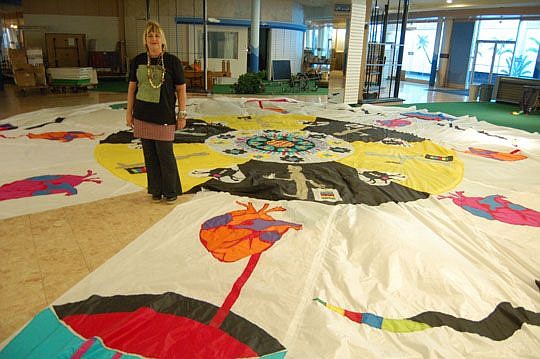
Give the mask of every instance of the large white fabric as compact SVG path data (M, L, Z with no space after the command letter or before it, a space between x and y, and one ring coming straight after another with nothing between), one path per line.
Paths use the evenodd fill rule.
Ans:
M539 313L538 291L532 279L540 275L536 261L539 249L538 238L524 228L509 231L477 221L462 221L460 213L449 204L442 204L433 198L404 204L386 204L377 207L344 205L324 206L315 203L296 201L267 202L224 194L207 192L180 206L55 302L61 304L83 300L92 295L110 296L118 294L158 294L170 291L220 306L247 262L247 258L233 263L222 263L213 258L198 239L202 222L213 217L242 208L236 202L252 202L257 209L270 202L270 208L281 205L287 211L274 213L273 218L303 225L300 231L290 230L272 247L265 252L231 310L261 327L286 346L289 358L428 357L526 357L539 344L540 328L526 324L511 337L503 341L495 341L475 334L458 332L445 326L412 333L390 333L355 323L327 309L312 300L317 297L349 310L371 312L389 318L407 318L426 311L437 311L472 320L482 320L503 300Z
M263 254L232 308L233 312L261 327L286 347L289 358L423 357L482 358L535 357L540 346L540 326L525 324L508 338L500 341L442 326L411 333L394 333L354 322L313 300L318 298L332 305L352 311L373 313L385 318L406 319L430 310L474 321L483 320L503 301L533 312L540 313L539 289L535 283L540 277L540 228L537 221L540 208L540 136L523 131L495 126L467 116L434 121L404 116L418 109L365 105L361 107L265 99L197 98L189 101L188 112L192 118L222 115L248 115L284 113L308 115L384 127L383 121L397 119L411 121L410 125L391 129L414 134L455 150L464 164L464 178L451 192L405 203L387 203L377 206L355 205L329 205L305 201L269 201L238 197L225 193L200 192L192 201L177 206L171 213L57 300L55 305L81 301L94 294L105 296L173 292L220 306L247 263L247 258L231 263L219 262L208 252L199 239L200 226L208 219L244 208L238 204L252 202L257 210L267 202L271 207L281 206L287 211L272 213L273 218L302 225L302 230L290 230ZM0 186L20 179L47 174L83 174L91 168L103 183L82 183L76 196L57 194L0 201L0 218L67 206L140 190L138 186L119 179L98 164L92 152L101 137L124 129L124 112L103 104L94 106L50 109L16 116L2 121L20 128L0 132L2 149ZM527 223L519 225L475 215L457 204L459 191L470 197L504 196L516 210L528 209L532 219ZM18 137L27 133L26 127L54 120L59 116L67 118L62 123L50 124L34 132L78 130L96 134L96 139L77 139L67 143ZM470 147L523 154L527 159L515 161L500 161L467 153Z

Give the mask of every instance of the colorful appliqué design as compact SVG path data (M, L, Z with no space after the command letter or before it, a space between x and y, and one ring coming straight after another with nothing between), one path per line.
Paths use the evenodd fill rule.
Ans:
M446 326L460 332L476 334L497 341L501 341L510 337L526 323L533 325L540 326L540 313L530 311L521 307L514 307L508 302L501 302L497 306L490 314L483 319L478 321L456 317L449 314L433 311L424 312L413 317L405 319L395 319L385 318L376 314L365 312L354 312L330 304L316 297L314 300L329 309L346 317L354 322L367 325L374 328L397 333L407 333L426 330L435 327Z
M56 141L65 142L71 142L72 140L85 138L89 139L94 140L96 136L100 136L105 133L97 134L93 134L88 132L78 131L59 131L57 132L46 132L38 134L28 133L24 135L13 137L9 137L0 135L1 138L16 138L25 136L31 139L40 139Z
M290 229L301 230L303 225L274 219L268 212L286 211L284 207L275 207L268 210L269 204L265 203L260 210L256 210L251 202L247 204L236 202L247 209L234 211L210 219L201 224L200 237L201 242L213 257L223 262L233 262L249 256L249 260L242 274L238 277L226 298L214 317L210 321L210 326L219 327L227 317L233 305L238 298L243 287L253 272L260 258L261 254L275 244Z
M438 199L451 199L457 205L474 215L490 220L494 220L515 225L522 225L540 227L540 212L509 201L502 195L491 195L484 197L468 197L464 195L464 191L458 191L447 195L439 196Z
M0 358L101 358L106 359L167 358L248 358L281 359L285 357L286 349L273 337L256 325L238 315L231 313L222 327L210 327L208 321L218 308L213 304L171 292L160 294L117 295L109 297L94 295L82 301L49 307L37 314L23 330L0 351Z
M0 124L0 131L6 131L11 130L19 128L9 123L5 123L7 124Z
M497 160L502 161L517 161L522 160L528 158L527 156L517 153L521 150L514 150L508 153L495 151L479 148L472 147L468 147L468 151L463 151L466 153L478 156Z
M418 112L409 112L401 114L404 115L402 116L417 118L422 120L435 121L451 121L455 120L455 117L446 115L441 113L428 113L422 112L416 111Z
M376 123L383 126L392 128L393 127L402 127L410 125L412 122L408 120L402 119L391 119L389 120L377 120Z
M92 170L88 170L86 175L82 176L76 175L47 175L32 177L5 184L0 187L0 201L28 197L53 194L64 193L67 197L79 193L75 187L84 182L102 183L101 179L92 176L97 175Z
M206 143L217 152L240 156L244 158L255 158L262 161L269 162L293 163L306 162L315 163L333 161L349 156L354 150L350 143L329 135L321 136L313 136L311 132L305 131L288 132L286 131L275 131L245 130L243 131L233 131L228 133L226 138L223 136L217 136L209 138Z

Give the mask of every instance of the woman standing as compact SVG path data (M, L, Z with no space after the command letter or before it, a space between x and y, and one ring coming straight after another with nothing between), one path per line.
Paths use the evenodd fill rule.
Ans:
M140 53L131 61L127 102L126 124L134 129L134 137L141 138L147 175L148 191L154 201L160 201L164 196L166 203L173 204L182 192L176 159L173 150L174 133L176 129L183 129L186 125L186 88L183 68L180 60L175 56L165 51L167 47L164 33L158 22L148 21L143 36L143 41L147 53ZM176 99L178 99L178 115L174 114Z

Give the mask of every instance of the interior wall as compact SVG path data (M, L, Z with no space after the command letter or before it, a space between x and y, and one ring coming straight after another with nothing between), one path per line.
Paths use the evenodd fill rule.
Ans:
M293 31L281 29L271 29L269 36L269 50L270 48L268 59L268 74L269 78L272 78L272 60L290 60L291 74L294 75L301 71L302 67L303 43L303 37L304 33L300 31Z
M202 1L198 0L187 1L177 0L151 0L149 4L150 18L158 21L163 28L167 39L168 51L175 54L183 61L193 62L197 39L196 32L200 25L175 24L175 17L188 17L203 18ZM143 50L141 37L146 19L146 0L125 0L126 52L130 59ZM272 58L272 51L276 52L273 59L281 59L285 56L291 56L291 69L295 73L300 71L303 45L303 33L298 31L271 29L277 31L275 35L276 44L269 46L270 50L269 58ZM303 24L303 7L293 0L274 0L272 1L261 1L261 22L268 21ZM208 17L249 20L251 16L251 0L208 0ZM248 28L244 27L215 26L209 25L209 31L238 31L238 59L229 60L231 64L231 79L224 78L223 81L236 81L237 77L246 72L247 68ZM208 71L221 71L221 59L208 59ZM290 46L296 46L293 52Z
M469 61L475 23L468 21L466 22L454 21L452 31L451 41L447 74L447 83L448 87L461 88L465 88L467 78L467 72Z
M314 7L308 6L304 7L304 17L305 21L332 21L334 14L334 10L333 6L324 6Z
M171 16L200 17L203 15L202 0L196 0L187 1L177 0L150 0L150 18L157 20L161 23L165 17ZM271 1L261 1L261 21L277 21L303 23L303 7L293 0L273 0ZM251 19L251 0L207 0L208 13L208 17L234 19ZM145 17L146 13L146 0L126 0L126 4L133 2L134 6L138 8L143 7ZM128 10L127 14L131 14Z
M45 51L46 47L45 42L45 33L65 33L86 34L86 41L94 39L96 44L96 51L115 51L117 42L119 39L118 31L119 23L119 17L93 16L75 16L35 14L24 14L24 21L27 28L24 32L25 36L25 46L28 48L36 47L41 48ZM112 31L104 31L104 29L112 29Z
M59 0L24 0L22 3L22 12L25 14L37 14L60 15L98 16L119 16L118 7L118 1L125 1L123 0L71 0L67 1Z

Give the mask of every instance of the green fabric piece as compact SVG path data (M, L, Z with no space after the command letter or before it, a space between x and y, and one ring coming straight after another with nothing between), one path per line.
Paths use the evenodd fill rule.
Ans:
M152 87L148 78L148 74L147 65L139 65L137 69L138 88L136 96L137 100L154 103L159 103L160 101L161 86L157 88ZM150 65L150 75L152 78L152 83L156 84L161 83L162 76L163 70L161 66L155 65Z
M421 331L432 327L427 324L405 319L388 319L384 318L382 325L382 329L392 332L404 333L409 332Z

